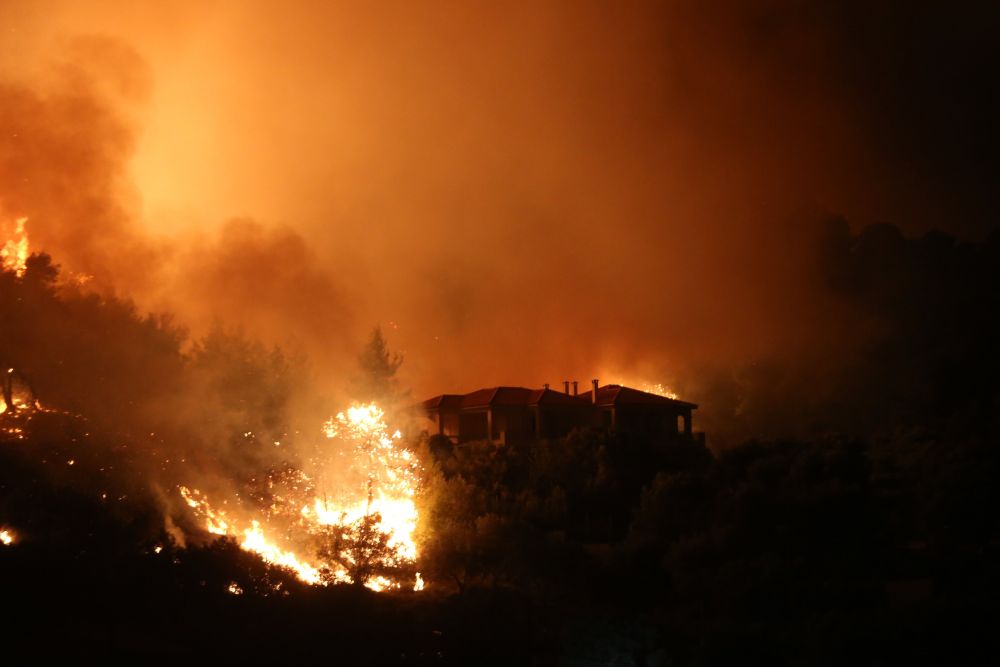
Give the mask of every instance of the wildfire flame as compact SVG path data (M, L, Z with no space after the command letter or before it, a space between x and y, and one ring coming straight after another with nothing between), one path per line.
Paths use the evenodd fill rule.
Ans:
M13 531L9 529L5 528L0 530L0 541L4 546L8 546L14 543L15 539L15 535Z
M414 501L419 464L413 453L401 445L401 432L389 433L382 410L376 404L356 405L328 420L321 429L329 443L311 463L312 475L302 470L287 471L281 478L268 479L270 505L248 511L238 501L234 512L216 509L199 490L180 487L182 498L201 520L208 533L235 537L243 549L258 555L266 562L287 568L306 584L351 583L357 578L375 592L403 586L401 581L389 575L398 566L413 566L418 554L413 535L419 518ZM340 488L332 488L323 480L332 469L338 471L337 479L355 481ZM422 590L424 585L417 572L413 590ZM361 561L375 558L375 563Z
M18 277L22 277L26 269L26 263L30 254L28 237L24 227L29 218L23 217L15 220L15 238L8 239L0 249L0 260L4 270L14 271Z

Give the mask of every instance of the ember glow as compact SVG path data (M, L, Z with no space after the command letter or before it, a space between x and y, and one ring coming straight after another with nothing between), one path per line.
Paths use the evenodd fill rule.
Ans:
M419 518L414 500L419 463L414 455L402 445L400 431L389 432L383 411L376 404L357 405L329 419L323 427L324 442L315 456L303 463L302 469L289 469L268 476L265 494L250 494L252 501L236 497L224 503L228 509L221 509L198 490L181 486L179 492L210 534L236 538L243 549L256 554L268 563L287 568L308 585L359 582L376 591L412 586L415 591L424 588L419 574L406 575L416 564L417 551L413 536Z

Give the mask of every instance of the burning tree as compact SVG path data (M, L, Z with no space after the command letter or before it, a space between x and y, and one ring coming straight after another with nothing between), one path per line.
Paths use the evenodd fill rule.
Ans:
M0 266L4 270L15 272L20 278L25 273L27 260L29 256L29 242L25 227L27 217L20 217L15 222L15 236L6 240L0 248Z
M325 527L321 539L319 554L326 562L339 564L341 569L337 570L326 567L322 572L325 581L332 583L342 581L344 574L356 585L369 584L385 587L404 578L412 578L414 573L413 565L403 552L403 546L395 542L392 532L383 529L381 513L373 512L363 516L351 524L333 524Z
M332 504L325 498L315 504L316 514L326 524L337 524L351 528L339 538L349 547L345 551L348 561L352 560L351 551L357 552L359 565L373 553L382 553L391 569L398 567L398 563L416 558L416 550L412 536L416 526L417 514L414 502L419 464L408 448L402 447L400 431L390 434L385 424L383 411L374 404L353 407L328 420L324 427L326 438L339 442L332 468L341 472L340 480L347 482ZM339 518L333 516L338 504L343 509ZM384 547L379 547L380 533L386 537Z
M383 411L374 404L357 405L327 420L322 431L330 443L300 469L286 469L268 478L266 495L250 494L265 501L248 508L238 497L232 504L236 510L218 510L198 490L180 488L185 501L203 521L208 533L237 537L243 549L259 554L267 562L287 567L306 583L352 583L378 590L401 587L403 581L411 581L417 554L413 535L418 517L414 500L419 462L402 443L399 431L389 434Z

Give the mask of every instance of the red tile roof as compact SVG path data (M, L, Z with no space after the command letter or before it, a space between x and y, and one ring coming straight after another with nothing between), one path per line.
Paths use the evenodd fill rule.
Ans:
M421 407L426 410L443 409L480 409L493 406L506 406L555 405L580 406L592 403L592 391L588 391L575 396L550 389L532 389L521 387L507 387L501 386L480 389L463 395L445 394L434 397L421 403ZM669 398L612 383L598 388L596 404L604 406L611 405L658 405L692 409L697 408L696 404Z
M421 407L426 410L443 409L473 409L500 406L528 406L541 404L546 405L584 406L590 403L589 393L574 396L550 389L532 389L521 387L500 387L482 388L461 396L446 394L437 396L422 402Z
M425 409L440 408L453 408L461 405L462 395L443 394L431 398L421 402L419 406Z

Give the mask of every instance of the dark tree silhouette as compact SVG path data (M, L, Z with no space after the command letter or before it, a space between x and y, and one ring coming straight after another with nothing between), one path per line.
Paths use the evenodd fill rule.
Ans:
M376 326L373 330L367 343L358 359L360 373L355 382L356 399L366 402L373 401L386 404L392 404L401 398L395 376L397 371L403 362L402 356L390 351L380 327Z

